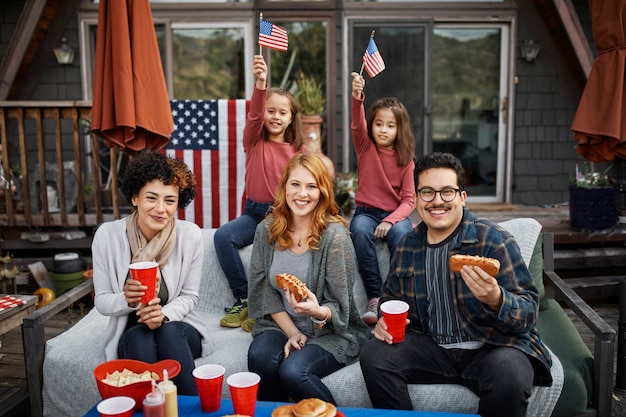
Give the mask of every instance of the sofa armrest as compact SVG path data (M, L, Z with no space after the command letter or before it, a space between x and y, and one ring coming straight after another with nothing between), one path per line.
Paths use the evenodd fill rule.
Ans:
M593 405L597 411L597 417L610 417L612 413L612 396L614 355L616 331L573 290L554 270L554 237L552 233L543 233L544 262L544 284L546 288L546 295L566 304L594 334L594 347L593 351L594 361L594 386Z
M43 366L45 351L45 325L48 320L82 298L93 290L93 279L91 278L63 294L52 302L24 318L22 326L22 331L25 359L26 373L30 402L31 416L36 417L43 416L42 386L43 382Z

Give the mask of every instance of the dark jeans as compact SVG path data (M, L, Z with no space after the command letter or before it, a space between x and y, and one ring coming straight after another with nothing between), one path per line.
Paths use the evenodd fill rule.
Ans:
M254 338L248 350L248 367L250 371L259 374L261 378L258 393L258 400L269 401L289 402L291 398L295 402L308 398L318 398L331 403L336 404L330 391L320 379L342 368L344 366L336 360L333 355L317 345L308 343L299 350L292 351L286 359L284 359L284 348L287 338L283 333L275 330L268 330Z
M174 359L181 363L181 372L172 379L180 395L198 395L194 377L191 373L195 367L194 360L202 354L201 337L198 331L192 326L186 323L178 321L173 321L164 324L156 330L150 330L146 325L140 324L131 327L121 336L118 346L118 355L120 359L133 359L143 361L151 364L166 359Z
M269 203L263 204L247 199L245 205L243 214L239 217L219 227L214 234L214 244L216 253L221 267L228 281L234 296L237 300L242 299L247 299L248 295L246 272L240 257L238 250L253 243L256 227L265 217L270 207Z
M379 209L358 206L355 211L355 214L350 223L350 230L352 239L355 249L360 274L363 281L368 299L379 297L381 293L383 280L381 276L378 262L374 232L376 228L390 213ZM389 250L390 258L393 254L400 240L412 227L411 221L407 218L394 224L389 231L385 239Z
M375 408L396 409L405 409L409 410L413 408L406 384L457 384L469 387L479 398L479 414L484 417L525 417L533 382L534 372L529 358L518 349L507 347L487 346L474 350L453 349L449 350L441 348L428 336L408 331L403 342L391 345L373 338L367 342L361 352L360 363L370 398Z

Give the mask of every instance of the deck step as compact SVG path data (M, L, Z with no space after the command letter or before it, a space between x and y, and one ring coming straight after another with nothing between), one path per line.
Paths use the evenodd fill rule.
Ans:
M0 408L0 417L4 417L23 416L25 411L24 407L28 405L28 393L27 389L22 387L6 386L0 385L0 404L3 404Z
M563 270L607 268L621 268L626 267L626 247L623 246L619 247L592 247L573 249L569 249L555 248L554 260L556 271Z
M622 281L626 281L626 275L613 275L609 276L595 276L575 278L568 278L564 281L584 299L590 299L618 297L620 290L620 284Z

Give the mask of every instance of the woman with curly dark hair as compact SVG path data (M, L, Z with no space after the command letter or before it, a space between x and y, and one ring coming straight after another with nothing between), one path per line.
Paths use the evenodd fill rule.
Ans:
M183 161L156 152L146 152L130 161L123 177L122 191L134 210L127 218L102 224L95 234L92 247L95 295L95 306L100 313L109 317L107 337L104 343L106 360L119 358L139 360L152 363L165 359L174 359L181 363L181 372L174 380L180 394L198 395L193 375L194 359L209 353L209 345L205 327L195 312L201 276L203 244L199 227L193 223L175 219L176 210L187 206L194 199L196 179ZM130 277L129 264L142 261L157 261L157 295L145 305L138 302L148 288Z

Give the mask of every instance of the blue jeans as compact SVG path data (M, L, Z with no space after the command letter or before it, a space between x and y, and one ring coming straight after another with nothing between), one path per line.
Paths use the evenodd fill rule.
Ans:
M522 352L515 348L486 345L476 350L452 349L448 350L440 347L429 336L408 331L402 343L389 345L376 339L371 339L366 342L360 354L360 363L370 398L375 408L412 410L412 404L408 393L407 384L459 384L467 387L479 397L479 405L478 414L484 417L500 417L504 416L521 417L525 416L533 384L534 372L530 359Z
M380 272L376 250L376 245L374 233L376 228L389 213L379 209L357 206L354 216L350 223L350 230L352 239L355 249L360 274L363 281L368 299L379 297L381 293L383 281ZM385 238L391 258L400 240L412 227L411 220L407 218L393 225Z
M215 233L214 238L214 244L216 253L221 267L228 281L233 294L236 299L247 299L248 295L248 289L246 271L241 260L238 250L253 243L256 227L266 216L271 204L269 203L257 203L247 198L243 214L239 217L219 227Z
M179 321L171 321L154 330L149 329L145 324L138 324L125 331L121 337L118 346L118 355L120 359L133 359L143 361L151 364L166 359L174 359L181 363L181 372L172 379L181 395L198 395L195 381L192 372L195 367L194 360L202 354L201 337L198 331L190 324Z
M254 338L248 350L248 369L260 375L261 379L257 396L259 400L270 401L288 402L292 400L296 402L308 398L318 398L331 403L336 404L330 391L320 379L342 368L344 366L336 360L333 355L317 345L308 343L299 350L293 350L285 360L284 357L284 346L288 339L282 332L275 330L267 330Z

